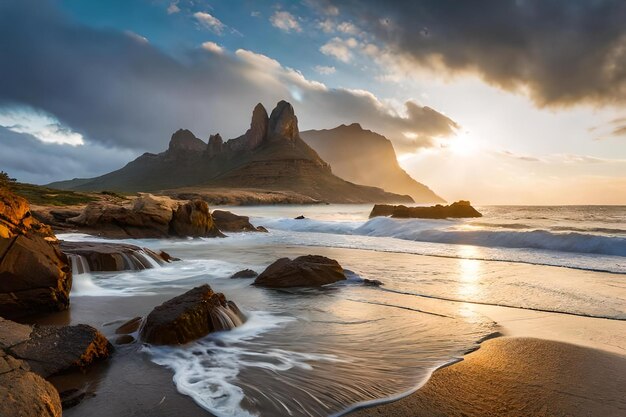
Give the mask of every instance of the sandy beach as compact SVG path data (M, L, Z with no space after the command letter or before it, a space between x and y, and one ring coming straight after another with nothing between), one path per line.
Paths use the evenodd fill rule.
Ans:
M462 416L622 416L626 415L626 357L603 351L565 343L529 338L517 338L501 337L484 342L480 349L467 355L462 361L435 371L430 380L414 394L395 402L355 412L353 416L425 417Z

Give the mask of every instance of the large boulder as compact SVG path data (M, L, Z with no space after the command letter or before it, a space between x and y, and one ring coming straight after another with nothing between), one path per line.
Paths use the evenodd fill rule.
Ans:
M218 229L223 232L236 232L263 231L251 224L248 216L237 215L231 212L222 210L213 210L212 216Z
M58 393L54 386L35 373L31 372L28 364L11 356L0 350L0 416L31 417L62 417L61 401Z
M26 200L14 194L6 188L0 188L0 315L7 317L16 317L39 312L65 310L69 304L69 294L72 282L71 269L67 258L60 250L56 239L50 228L33 218Z
M435 219L458 218L469 218L482 217L482 214L472 207L469 201L461 200L446 206L438 204L434 206L426 207L407 207L403 205L390 205L380 204L374 205L369 217L384 216L390 216L394 218L412 218Z
M207 203L199 200L182 202L167 197L148 194L142 194L137 198L131 201L117 204L99 201L88 204L80 216L66 220L87 232L111 238L152 238L175 237L209 237L222 236L214 224Z
M170 234L175 236L184 237L219 237L223 236L216 226L212 216L209 211L208 205L205 201L199 200L193 200L180 205L177 208L173 213L173 217L170 226Z
M209 286L205 284L167 301L154 309L147 317L140 331L140 338L146 342L159 345L177 345L187 343L216 331L229 330L240 325L245 321L245 317L232 300L228 302L222 293L215 293Z
M309 255L296 258L292 260L288 258L283 258L279 259L265 269L256 279L253 285L272 288L303 287L318 287L346 279L344 271L340 264L335 260L323 256L315 255Z
M156 265L161 265L170 261L171 257L164 252L158 254L152 250L134 245L126 244L103 242L76 242L60 241L60 248L69 258L71 262L73 273L82 273L98 271L111 271L140 270L152 268Z
M53 375L87 367L93 363L108 357L112 349L110 343L96 328L83 324L68 326L29 326L16 323L0 318L0 349L5 351L12 356L25 361L29 364L32 371L46 378Z

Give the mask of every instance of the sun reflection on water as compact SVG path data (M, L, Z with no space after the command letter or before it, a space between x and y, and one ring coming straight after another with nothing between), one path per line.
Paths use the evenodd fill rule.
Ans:
M458 265L458 277L459 285L456 291L460 299L474 299L477 294L481 291L480 281L483 265L483 261L475 259L466 259L469 258L476 258L480 257L480 251L477 247L464 245L459 247L458 256L459 254ZM472 310L470 304L463 304L459 313L465 316L472 316L475 314Z

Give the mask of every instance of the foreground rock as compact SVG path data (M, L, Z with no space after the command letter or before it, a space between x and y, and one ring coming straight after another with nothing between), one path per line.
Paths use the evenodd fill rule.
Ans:
M87 367L97 361L107 358L111 352L112 348L109 342L99 331L92 327L84 324L69 326L29 326L20 324L0 318L0 349L18 359L26 361L32 371L46 378L53 375Z
M218 210L213 210L212 215L215 223L219 230L223 232L240 232L267 231L263 228L258 228L252 225L249 221L249 217L238 215L228 211Z
M343 269L337 261L323 256L313 255L309 255L296 258L292 260L288 258L281 258L266 268L254 281L254 285L272 288L303 287L317 287L347 279Z
M61 417L62 413L61 401L58 393L54 386L35 373L31 372L28 364L11 356L0 350L0 416L39 417Z
M60 249L69 257L72 265L73 274L98 271L111 271L140 270L152 268L169 262L172 258L165 252L157 253L147 248L142 248L138 246L127 244L96 242L74 242L60 241Z
M375 205L372 210L369 217L384 216L390 216L394 218L412 218L435 219L458 218L469 218L482 217L482 214L472 207L469 201L462 200L446 206L438 205L427 207L407 207L403 205Z
M112 238L153 238L176 237L214 237L223 236L215 225L206 202L198 200L183 202L166 197L159 197L148 194L143 194L134 200L118 204L100 201L88 204L79 216L67 219L68 222L85 231L101 236Z
M173 345L184 344L207 335L212 332L231 329L240 325L245 321L245 317L233 301L227 301L223 293L215 293L209 286L205 284L167 301L153 310L147 317L143 326L140 331L140 338L149 343L161 345Z
M65 310L68 306L72 279L70 266L67 258L60 250L56 239L50 228L33 218L27 201L16 195L6 188L0 186L0 315L7 317L17 317L40 312Z

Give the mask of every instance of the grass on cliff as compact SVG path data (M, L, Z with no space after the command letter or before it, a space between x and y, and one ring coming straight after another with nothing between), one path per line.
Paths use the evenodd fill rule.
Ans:
M17 194L27 199L30 204L48 206L63 206L85 204L97 200L97 198L88 194L71 191L54 189L32 184L20 183L14 182L9 185L10 189Z

